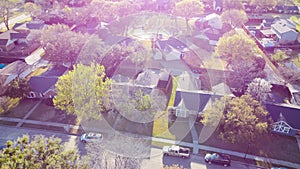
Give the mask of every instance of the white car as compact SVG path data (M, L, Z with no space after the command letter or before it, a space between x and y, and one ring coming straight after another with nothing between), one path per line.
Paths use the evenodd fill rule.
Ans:
M80 136L82 137L80 138L81 142L85 143L90 142L94 142L103 140L103 135L100 133L88 132L90 133L86 133Z

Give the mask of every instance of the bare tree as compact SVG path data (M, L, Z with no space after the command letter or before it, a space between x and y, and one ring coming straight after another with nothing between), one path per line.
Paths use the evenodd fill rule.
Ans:
M113 134L109 135L101 142L97 142L86 145L87 153L90 160L90 167L100 169L140 169L141 165L142 159L150 157L151 138L147 137L138 137L134 135L123 134L116 132Z

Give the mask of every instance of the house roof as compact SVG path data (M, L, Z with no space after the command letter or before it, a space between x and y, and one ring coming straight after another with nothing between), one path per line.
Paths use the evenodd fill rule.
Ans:
M283 24L276 22L278 23L276 23L270 26L275 30L275 31L281 34L288 32L294 32L296 34L298 33L294 30L288 27L284 24Z
M177 88L183 90L199 90L201 85L201 84L197 77L194 76L198 76L191 73L190 73L186 71L185 71L180 75L178 76L177 83Z
M42 76L46 77L47 75L48 77L51 76L58 77L62 75L67 71L67 67L60 65L56 65L54 66L50 69L49 69L40 76Z
M170 79L171 78L170 73L165 72L161 72L159 75L159 79L157 85L158 88L166 88L168 83Z
M300 122L299 124L300 118L300 107L298 106L291 106L283 104L279 105L272 104L268 104L267 103L266 108L272 118L275 122L281 120L280 118L281 114L282 116L285 120L287 124L288 124L292 127L296 129L300 129Z
M54 86L58 79L58 77L50 76L51 77L43 76L34 76L30 78L29 82L29 86L31 90L35 92L44 93L48 90L53 86Z
M205 17L206 22L207 21L212 20L213 19L217 19L215 18L220 19L220 15L216 14L217 13L213 13L208 15Z
M176 91L175 99L174 104L174 106L183 106L187 109L192 111L201 112L202 112L212 95L208 94L200 93L196 93L184 91Z
M13 39L27 39L25 38L29 35L26 33L10 33L10 38Z
M138 77L136 79L136 84L151 86L156 86L159 80L160 76L159 77L159 72L152 71L151 69L147 69L145 70L139 74L138 73Z
M15 31L11 29L9 30L4 32L0 34L0 39L4 39L11 40L12 38L11 37L11 33L20 33L16 31Z
M134 40L131 40L133 39L127 37L121 36L107 36L104 40L105 44L110 45L121 44L119 43L125 42L126 46L127 45Z
M266 36L275 34L274 30L273 32L272 29L264 29L259 31L261 32L261 33Z
M159 47L162 51L163 50L170 47L170 46L174 48L180 50L184 50L182 49L187 48L187 45L183 42L175 38L171 37L169 39L165 40L160 40L156 41L156 43Z
M29 68L29 64L28 66L25 62L18 60L16 61L11 63L7 65L2 69L0 69L0 75L11 75L15 74L19 75L28 68Z
M33 91L43 93L50 89L52 86L53 88L55 84L60 76L64 74L67 70L67 67L60 65L56 65L49 69L41 75L39 76L34 76L30 78L29 83L30 89Z

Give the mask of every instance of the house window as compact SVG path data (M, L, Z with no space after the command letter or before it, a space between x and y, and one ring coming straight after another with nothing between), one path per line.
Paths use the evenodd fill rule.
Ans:
M35 98L36 96L34 92L30 92L29 94L29 98Z
M178 117L182 117L186 118L187 116L187 112L188 114L187 110L181 109L176 109L176 116Z
M288 134L290 132L291 128L287 123L283 121L280 121L273 124L273 131L282 133L286 133Z

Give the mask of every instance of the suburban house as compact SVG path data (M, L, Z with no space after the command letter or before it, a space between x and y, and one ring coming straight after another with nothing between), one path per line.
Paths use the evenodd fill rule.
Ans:
M62 66L60 65L56 65L49 69L41 75L39 76L34 76L30 78L29 83L30 91L27 96L29 98L41 98L45 99L52 98L56 95L55 86L56 83L59 77L64 74L67 70L67 67Z
M159 39L154 42L153 41L153 46L154 58L158 60L158 59L162 59L167 61L180 60L184 52L187 48L187 45L176 38L171 37L168 39Z
M19 33L13 30L9 30L0 34L0 52L3 51L7 52L8 51L12 50L15 46L15 42L14 44L15 40L13 38L12 40L11 33Z
M173 108L169 108L170 111L171 109L171 114L175 115L177 117L181 117L185 118L190 116L191 115L197 116L201 114L205 107L208 102L212 96L210 93L207 93L203 91L192 92L190 91L176 91L175 99Z
M221 13L223 9L223 0L213 0L213 7L214 11L219 12L217 13Z
M300 108L299 106L284 104L268 104L267 103L266 108L268 111L274 122L272 128L272 132L290 136L300 136L300 125L299 121L300 115Z
M276 41L280 44L292 44L297 41L298 35L299 33L293 29L292 29L286 24L282 22L276 22L275 24L271 25L271 29L273 30L276 35Z
M217 29L222 29L222 23L220 15L219 15L215 13L211 13L213 14L208 14L210 15L205 16L204 20L204 24L206 24L212 28Z
M4 68L0 69L0 86L1 90L0 91L0 95L5 93L6 91L6 87L15 79L19 77L20 78L24 78L28 76L32 71L32 70L31 66L22 61L18 60L16 61L11 63L5 66Z
M169 93L172 88L172 77L170 73L166 72L160 72L159 77L159 79L157 83L157 88L164 92L165 94Z

